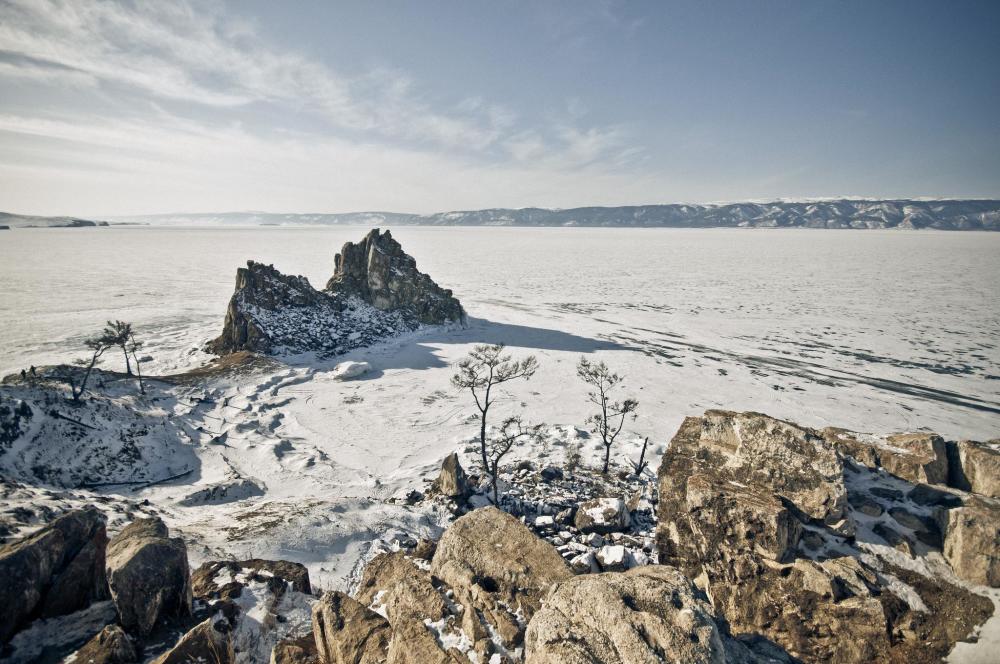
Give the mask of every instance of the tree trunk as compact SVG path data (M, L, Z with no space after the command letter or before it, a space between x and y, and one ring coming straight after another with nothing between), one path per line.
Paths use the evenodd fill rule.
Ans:
M486 409L481 410L481 429L480 433L481 453L481 458L484 471L489 472L490 465L489 464L486 451Z
M604 462L602 472L602 474L607 474L609 467L610 454L611 444L605 444L605 451Z
M129 355L128 351L124 347L122 348L126 361L127 375L131 376L132 374L130 362Z

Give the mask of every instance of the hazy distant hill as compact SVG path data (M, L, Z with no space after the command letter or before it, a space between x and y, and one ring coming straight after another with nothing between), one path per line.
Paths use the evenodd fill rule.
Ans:
M856 228L860 229L881 228L972 230L1000 230L1000 200L869 200L839 199L801 202L738 203L718 205L700 205L680 204L554 209L533 208L456 211L424 215L384 212L293 214L250 212L172 214L120 217L114 221L158 225L380 225L501 226L672 227L757 227Z
M5 226L9 228L62 228L108 226L108 221L96 221L72 217L51 217L22 215L0 212L0 226Z

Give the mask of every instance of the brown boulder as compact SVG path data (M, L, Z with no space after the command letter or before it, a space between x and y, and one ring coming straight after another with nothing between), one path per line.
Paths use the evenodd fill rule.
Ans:
M231 634L228 630L222 631L213 624L213 619L208 619L196 626L184 635L173 648L153 660L152 664L187 664L203 662L213 664L235 664L236 661Z
M447 529L438 544L431 566L431 573L454 590L457 601L465 606L462 629L474 644L487 635L486 627L480 623L480 615L506 647L517 647L523 638L523 627L539 607L542 595L554 583L568 579L574 575L553 547L537 537L517 519L493 507L485 507L462 516Z
M677 569L665 566L647 566L624 573L610 573L579 576L555 586L529 624L525 638L525 663L530 664L655 664L663 661L718 664L755 661L746 647L735 641L715 622L713 610L689 580Z
M408 620L439 620L448 614L448 607L441 594L434 586L429 572L418 567L403 551L377 555L366 566L355 598L369 608L379 605L394 628Z
M993 498L1000 498L1000 439L986 443L964 440L956 442L949 442L947 446L949 463L949 486Z
M70 613L85 607L94 601L107 598L107 583L104 569L107 541L104 518L97 510L89 508L66 513L33 534L19 541L0 547L0 628L0 643L5 642L28 621L38 617L47 618Z
M390 625L384 618L340 591L333 591L327 593L312 606L313 632L317 651L321 659L327 664L382 664L386 661L391 633Z
M190 615L192 595L185 543L179 538L169 538L167 527L159 518L135 520L108 544L107 559L108 582L121 624L128 632L143 636L147 636L161 619Z
M138 660L138 653L129 636L118 625L109 625L89 641L72 657L72 661L81 664L127 664Z
M470 492L466 474L460 463L457 454L453 452L446 457L442 464L440 473L433 485L433 490L443 496L455 499L466 498Z
M938 512L938 524L943 535L943 553L958 577L971 583L1000 588L1000 505L997 501L971 496L963 506Z
M317 652L315 639L312 633L300 637L283 640L276 644L272 650L269 664L322 664Z

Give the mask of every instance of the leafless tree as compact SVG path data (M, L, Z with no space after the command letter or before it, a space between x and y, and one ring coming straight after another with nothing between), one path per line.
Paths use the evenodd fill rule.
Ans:
M519 416L508 417L502 424L500 428L490 440L487 446L487 469L491 477L491 482L494 504L499 504L498 493L498 484L500 464L504 456L518 443L538 436L542 425L525 426Z
M104 352L109 348L102 336L97 338L90 339L85 342L86 347L91 351L91 355L89 359L82 359L75 361L75 364L84 368L83 374L78 385L76 377L72 372L69 374L67 380L71 388L72 396L74 402L79 403L82 395L86 389L86 385L93 370L99 361Z
M610 393L624 380L621 376L611 371L603 361L594 364L582 356L576 370L578 376L593 388L588 394L589 401L598 407L599 411L587 419L587 423L591 425L591 431L600 435L605 451L602 473L608 473L611 447L623 428L626 419L630 414L633 420L639 403L633 399L626 399L620 402L611 400Z
M635 476L641 476L643 470L647 467L649 462L645 459L649 439L647 435L644 440L639 460L632 463L634 470Z
M136 353L141 349L143 344L135 339L135 335L130 326L129 326L128 349L127 354L131 354L136 366L136 373L141 394L145 395L144 383L141 372L140 361Z
M125 358L127 374L132 375L128 346L132 333L132 324L122 321L117 320L113 321L108 320L100 338L108 347L119 347L122 351Z
M517 379L530 379L538 368L538 361L533 355L520 360L513 360L511 356L504 353L505 346L501 344L494 345L477 345L458 365L459 372L452 377L452 385L461 390L469 389L473 397L480 414L480 430L481 460L485 471L489 470L489 461L487 455L487 413L497 397L496 389L499 385Z

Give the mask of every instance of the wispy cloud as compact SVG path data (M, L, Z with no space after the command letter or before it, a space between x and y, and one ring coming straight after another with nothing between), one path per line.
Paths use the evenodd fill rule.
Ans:
M587 171L598 177L626 167L641 150L629 142L626 127L585 125L585 108L579 99L566 100L563 116L533 119L529 108L516 110L481 95L466 93L449 100L433 96L404 70L385 66L350 76L300 52L271 44L254 23L229 15L222 4L138 0L128 3L63 0L3 0L0 4L0 87L26 82L61 94L70 88L87 99L101 99L113 110L105 117L64 102L28 111L0 101L0 166L13 178L47 169L64 181L73 164L87 163L95 172L78 174L82 180L93 181L99 172L121 174L123 162L166 183L183 181L225 163L233 182L252 189L251 165L258 162L268 187L277 187L276 179L287 180L287 191L301 190L312 172L350 174L359 187L363 179L377 192L387 172L405 176L393 164L404 163L427 174L487 173L517 190L563 180L564 173ZM440 194L454 191L446 181L436 185L424 177L406 177ZM273 163L276 158L296 166L275 174ZM523 176L525 185L510 183Z

